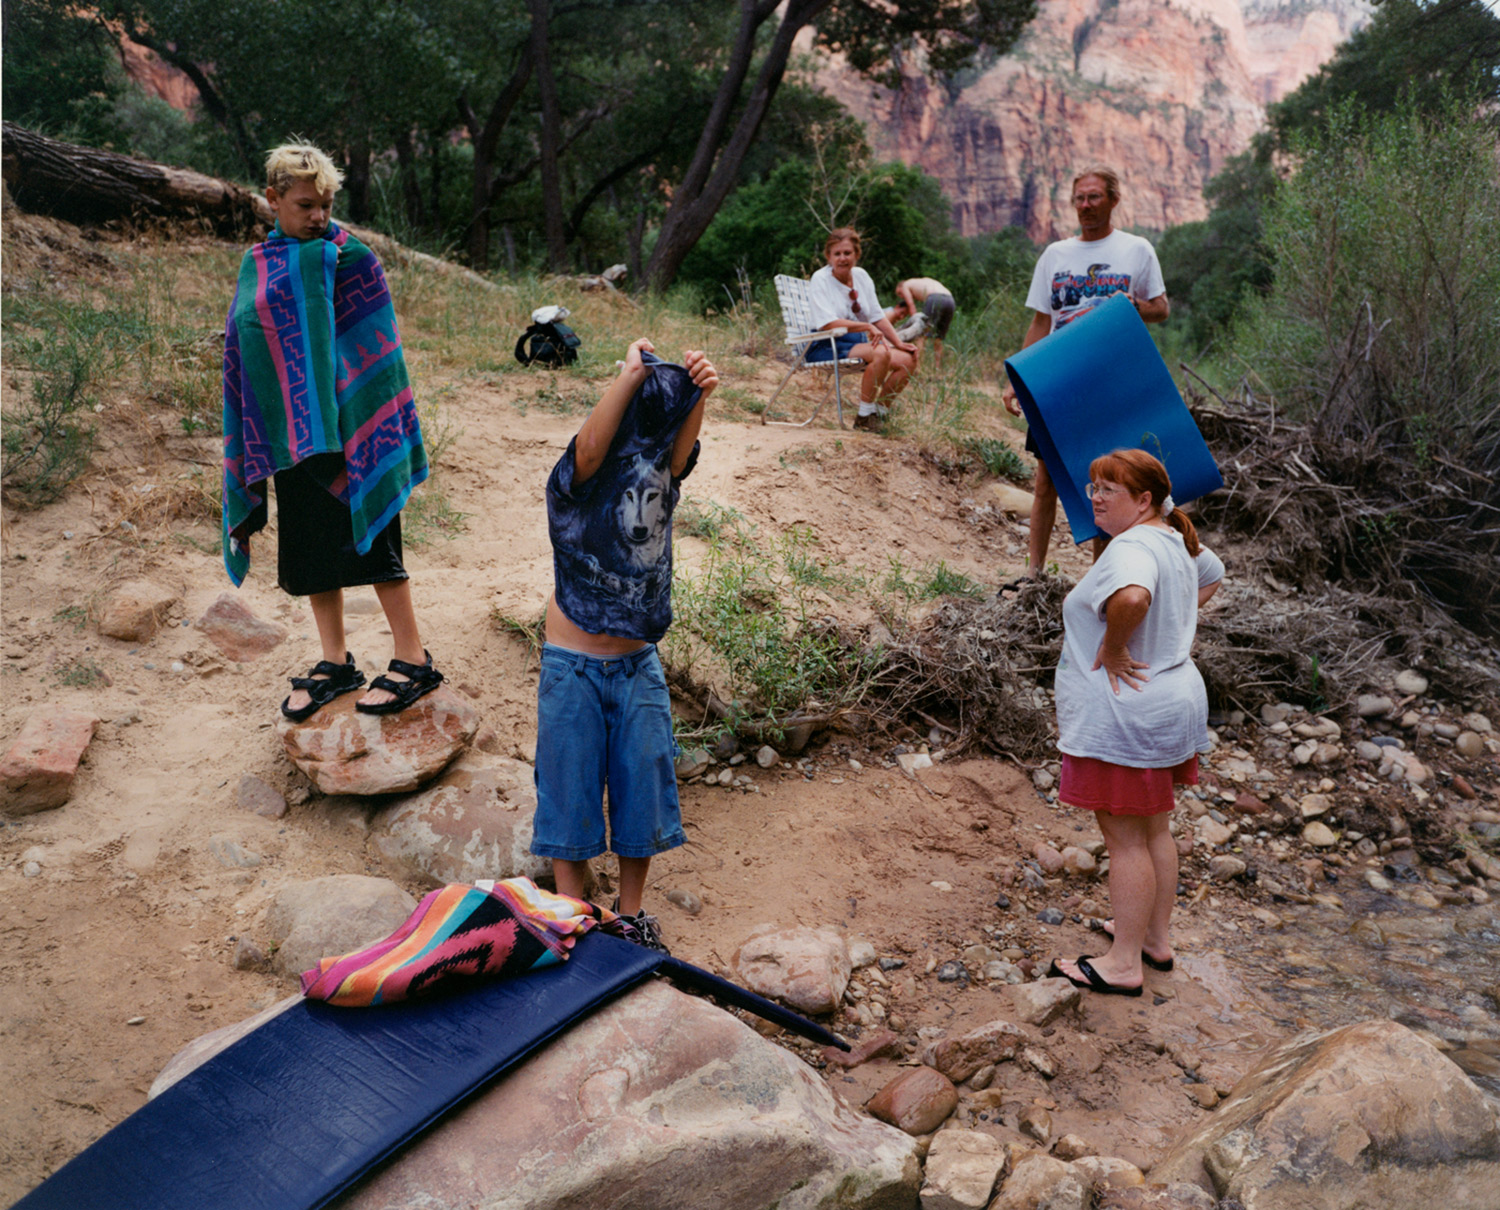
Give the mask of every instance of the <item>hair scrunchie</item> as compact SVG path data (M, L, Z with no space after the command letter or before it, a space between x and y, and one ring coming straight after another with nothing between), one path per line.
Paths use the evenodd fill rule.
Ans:
M1170 493L1162 501L1160 512L1163 518L1168 517L1175 509L1176 505Z

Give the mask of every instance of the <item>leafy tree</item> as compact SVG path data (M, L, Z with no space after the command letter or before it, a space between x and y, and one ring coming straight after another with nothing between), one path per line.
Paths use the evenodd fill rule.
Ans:
M896 7L859 0L738 0L739 23L723 65L723 73L690 163L677 183L646 271L649 284L658 289L670 283L737 183L741 168L785 76L794 41L803 28L816 24L819 45L855 55L862 71L880 77L896 69L901 55L924 50L937 71L953 72L974 59L983 47L1000 54L1011 47L1035 11L1035 0L907 0ZM762 48L763 30L771 35Z
M120 72L111 70L112 41L107 30L84 9L64 6L48 0L4 0L0 7L0 54L3 58L3 83L0 87L0 103L9 122L94 145L118 141L124 133L112 117L115 100L120 90Z
M1454 99L1473 104L1500 98L1500 17L1478 0L1378 0L1371 22L1350 38L1321 70L1268 110L1268 130L1254 140L1248 151L1230 160L1204 191L1213 211L1205 222L1179 227L1165 234L1159 249L1169 293L1174 300L1173 326L1186 326L1192 342L1201 348L1225 331L1246 298L1269 287L1272 269L1261 237L1264 208L1276 194L1280 174L1296 164L1295 148L1325 129L1329 115L1339 105L1351 102L1370 114L1390 113L1403 103L1422 114L1442 113Z

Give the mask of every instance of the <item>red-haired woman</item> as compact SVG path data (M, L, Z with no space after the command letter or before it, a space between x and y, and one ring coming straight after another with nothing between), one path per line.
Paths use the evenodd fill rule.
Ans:
M1191 658L1198 610L1223 580L1223 562L1200 545L1192 523L1172 502L1168 477L1162 463L1142 450L1117 450L1092 462L1088 489L1096 525L1109 536L1108 546L1064 602L1064 642L1055 682L1062 767L1059 798L1065 804L1095 811L1107 846L1114 942L1104 955L1052 962L1050 973L1091 991L1132 996L1142 995L1143 964L1170 971L1174 960L1168 931L1178 878L1178 854L1167 820L1174 805L1174 784L1197 784L1197 753L1207 741L1207 699L1203 681Z
M879 432L889 401L904 388L915 367L916 345L900 340L880 305L871 276L857 265L861 255L860 236L851 228L835 228L825 242L826 265L813 274L808 288L814 324L820 329L845 328L847 333L836 338L837 358L859 358L867 364L862 379L856 428ZM819 342L806 358L809 363L834 359L827 343Z

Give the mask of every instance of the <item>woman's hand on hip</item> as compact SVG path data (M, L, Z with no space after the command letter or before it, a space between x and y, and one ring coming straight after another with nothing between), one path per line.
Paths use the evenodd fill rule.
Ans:
M1112 649L1101 643L1092 670L1105 669L1113 693L1119 696L1121 680L1137 692L1151 679L1141 673L1149 668L1149 664L1135 660L1126 648Z

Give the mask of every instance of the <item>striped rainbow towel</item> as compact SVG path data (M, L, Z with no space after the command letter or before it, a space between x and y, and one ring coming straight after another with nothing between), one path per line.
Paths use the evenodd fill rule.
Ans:
M364 1007L428 995L440 990L458 990L475 980L511 976L563 960L577 939L596 925L613 926L616 914L581 900L545 891L526 878L448 885L425 896L412 916L390 937L355 953L321 959L318 968L301 974L304 996L341 1006Z
M229 577L238 586L249 569L245 539L264 524L265 480L316 454L343 453L343 471L324 487L349 506L356 549L363 554L428 474L428 464L389 289L378 257L358 239L332 222L325 237L305 241L288 238L277 229L245 254L226 324L223 383L224 457L223 554Z

